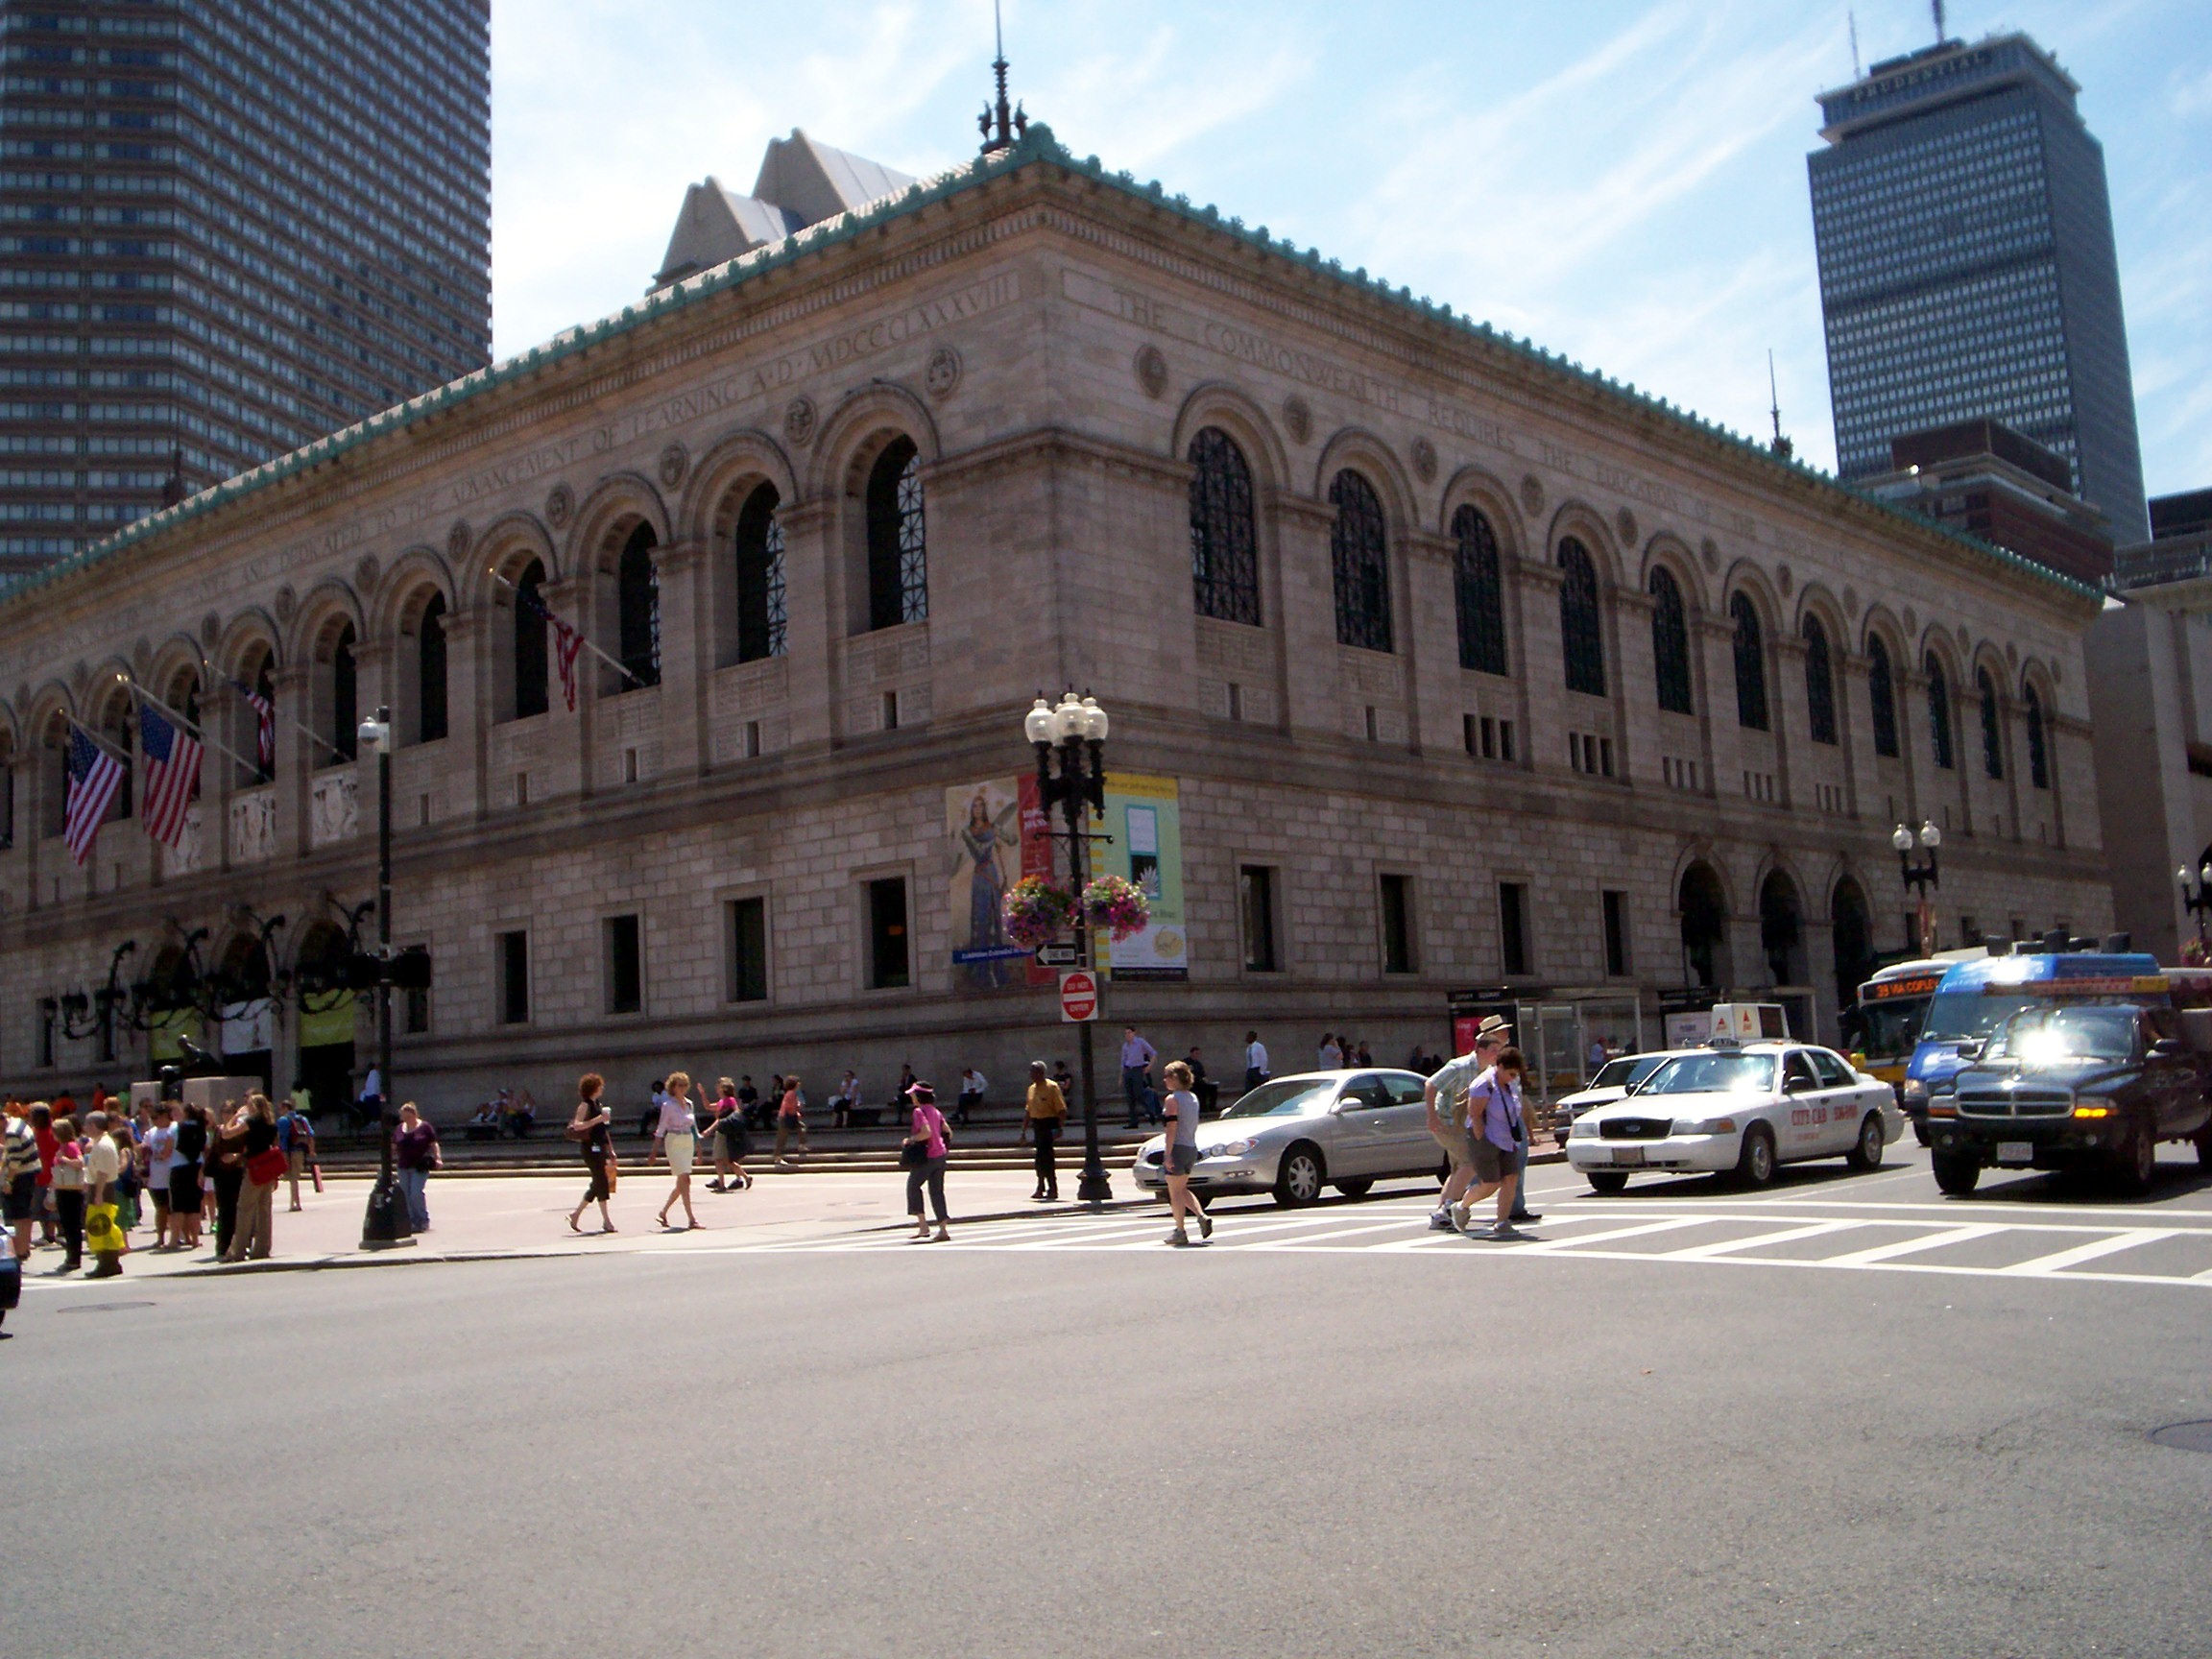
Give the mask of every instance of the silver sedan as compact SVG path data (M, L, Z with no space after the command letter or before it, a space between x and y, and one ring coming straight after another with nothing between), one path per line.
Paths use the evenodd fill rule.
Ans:
M1312 1204L1329 1185L1350 1197L1362 1196L1380 1179L1436 1175L1444 1156L1428 1130L1422 1075L1403 1070L1361 1069L1321 1071L1270 1080L1245 1094L1197 1132L1199 1157L1190 1184L1199 1192L1271 1192L1281 1206ZM1156 1136L1141 1148L1132 1169L1137 1186L1148 1191L1163 1191L1165 1139Z

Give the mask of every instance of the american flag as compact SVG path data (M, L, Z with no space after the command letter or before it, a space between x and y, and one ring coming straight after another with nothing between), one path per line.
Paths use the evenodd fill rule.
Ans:
M275 709L273 701L243 683L233 680L230 685L257 713L256 757L259 770L266 775L274 775L276 756L275 728Z
M164 845L175 847L182 835L190 805L198 793L203 751L200 741L146 704L140 707L140 751L145 759L140 816L148 834Z
M83 865L90 858L100 828L124 780L126 770L118 760L95 743L82 729L73 728L67 757L67 784L65 794L65 842L76 864Z
M555 659L568 710L573 712L576 706L576 683L575 664L584 642L582 634L553 613L534 588L518 588L517 591L517 606L550 625L556 636Z

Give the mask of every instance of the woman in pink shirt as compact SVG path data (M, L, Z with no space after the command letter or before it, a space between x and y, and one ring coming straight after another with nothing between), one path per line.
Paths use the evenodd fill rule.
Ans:
M934 1102L933 1089L926 1082L916 1082L907 1092L912 1107L910 1129L902 1149L902 1163L907 1169L907 1204L918 1230L909 1241L950 1241L945 1188L945 1174L949 1137L945 1118ZM933 1236L925 1217L923 1194L926 1184L938 1221Z

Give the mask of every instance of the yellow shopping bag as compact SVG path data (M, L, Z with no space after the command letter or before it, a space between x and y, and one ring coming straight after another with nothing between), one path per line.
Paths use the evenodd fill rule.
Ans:
M111 1203L99 1203L87 1208L85 1222L85 1246L95 1254L119 1254L125 1249L125 1237L118 1223L117 1207Z

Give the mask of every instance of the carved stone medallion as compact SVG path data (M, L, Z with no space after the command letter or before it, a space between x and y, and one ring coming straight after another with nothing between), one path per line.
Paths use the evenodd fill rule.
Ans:
M222 625L218 613L211 612L204 615L200 629L201 640L204 648L210 649L214 647L220 638Z
M356 593L366 601L374 591L380 573L380 566L375 555L365 555L357 562L354 574Z
M1700 558L1706 571L1709 575L1718 573L1720 562L1719 545L1715 540L1709 537L1702 540L1700 550Z
M1302 445L1309 440L1311 430L1311 417L1310 407L1302 397L1292 394L1283 403L1282 414L1286 428L1294 442Z
M467 559L472 542L472 530L465 520L457 520L452 526L448 535L448 557L457 565Z
M950 396L960 383L964 368L960 353L953 348L948 345L937 348L930 355L925 369L924 382L926 393L933 398L941 400Z
M787 406L783 418L783 428L785 439L795 446L804 447L810 442L816 430L817 419L816 407L810 398L803 396L794 398Z
M1793 591L1793 573L1791 565L1784 564L1777 566L1776 579L1780 593L1786 597Z
M1140 349L1133 359L1138 382L1148 397L1157 399L1166 392L1168 381L1168 368L1166 358L1156 347L1147 345Z
M659 458L658 470L660 480L664 487L674 489L681 485L688 469L688 451L681 442L672 442L663 448Z
M1639 527L1637 519L1631 511L1624 507L1618 511L1614 527L1623 548L1635 548L1639 543Z
M275 596L274 611L279 624L288 625L297 613L298 598L294 589L289 583L279 587Z
M1542 514L1547 496L1541 482L1533 473L1525 475L1520 485L1520 499L1524 511L1531 517Z
M1411 450L1414 472L1424 484L1432 481L1438 471L1438 457L1433 445L1425 436L1414 440Z
M565 484L557 484L549 493L544 511L548 524L557 531L565 527L574 510L573 492Z

